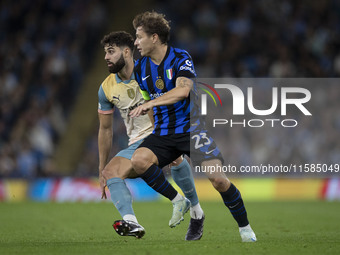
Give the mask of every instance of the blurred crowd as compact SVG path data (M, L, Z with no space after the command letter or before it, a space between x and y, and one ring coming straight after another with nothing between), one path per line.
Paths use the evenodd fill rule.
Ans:
M196 0L182 1L178 0L159 1L159 6L157 10L164 13L171 20L173 45L177 47L186 49L193 57L199 77L329 77L340 76L340 0L284 0L280 1L264 0L214 0L210 1Z
M68 114L75 100L77 92L83 81L84 74L90 67L91 59L96 49L97 41L102 35L106 13L101 1L83 0L70 1L66 0L37 0L32 2L23 0L14 1L4 0L0 2L0 136L0 177L22 177L29 178L37 176L45 176L56 175L57 171L52 162L55 146L59 138L63 134L68 118ZM96 40L87 39L92 38Z
M101 1L35 1L34 5L22 0L18 1L5 1L1 2L0 23L1 28L0 41L0 96L1 100L0 141L0 176L28 176L41 175L53 170L50 162L56 142L64 130L68 111L72 105L74 97L81 83L93 50L99 47L98 43L103 35L102 27L105 14ZM192 57L199 77L323 77L338 78L340 74L340 0L284 0L280 1L262 0L177 0L157 1L150 9L164 13L171 22L171 45L187 50ZM290 163L299 162L338 162L340 153L339 143L337 139L340 128L339 88L333 87L329 92L319 88L311 95L326 107L327 112L313 104L314 115L311 119L301 121L301 127L293 137L289 129L274 132L266 130L232 129L225 132L232 146L220 145L235 165L274 162ZM97 175L98 163L97 128L89 139L83 158L75 171L78 176ZM123 124L116 126L112 155L127 146L127 140Z

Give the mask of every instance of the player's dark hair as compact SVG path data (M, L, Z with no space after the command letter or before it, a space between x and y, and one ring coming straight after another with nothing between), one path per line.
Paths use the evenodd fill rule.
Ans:
M101 39L101 44L104 48L107 45L116 45L117 47L121 47L126 46L130 48L132 53L134 49L134 40L131 34L128 33L124 31L118 31L116 32L112 32L104 36L102 40Z
M166 20L164 14L161 14L154 11L151 12L147 11L136 16L133 21L133 25L136 30L138 26L139 27L142 26L144 31L149 35L156 34L159 36L160 40L163 44L165 44L169 41L170 37L170 21Z

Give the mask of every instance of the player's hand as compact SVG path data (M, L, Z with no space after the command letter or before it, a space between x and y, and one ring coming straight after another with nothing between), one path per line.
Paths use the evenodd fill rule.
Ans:
M105 191L106 185L106 181L104 177L102 176L99 177L100 188L102 193L101 195L101 199L107 199L106 193Z
M151 109L152 109L151 103L150 102L146 102L148 103L145 103L132 110L129 114L132 118L147 114L147 112Z
M102 192L101 199L107 199L107 196L105 191L106 185L102 188Z

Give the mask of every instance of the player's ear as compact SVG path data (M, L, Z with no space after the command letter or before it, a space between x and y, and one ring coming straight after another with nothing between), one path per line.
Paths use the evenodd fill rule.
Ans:
M155 43L157 42L159 38L158 36L159 35L155 33L153 34L152 35L152 42Z
M130 51L130 50L127 46L126 49L125 47L123 51L124 57L128 58L126 57L129 57Z

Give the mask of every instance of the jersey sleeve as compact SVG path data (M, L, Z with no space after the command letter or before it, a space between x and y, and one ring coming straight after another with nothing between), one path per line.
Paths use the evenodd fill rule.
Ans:
M186 51L178 61L176 66L177 70L176 78L179 77L194 78L196 77L196 73L194 67L193 62L190 55L189 55Z
M114 112L114 104L113 104L108 100L102 87L102 85L101 85L98 91L98 112L102 114L110 114Z

